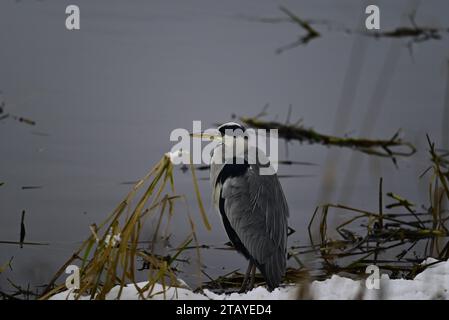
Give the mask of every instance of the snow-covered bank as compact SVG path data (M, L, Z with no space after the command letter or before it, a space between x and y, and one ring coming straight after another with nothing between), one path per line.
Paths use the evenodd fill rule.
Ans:
M311 283L307 291L307 298L316 299L353 299L357 298L368 299L449 299L449 261L438 263L428 267L425 271L416 276L414 280L394 279L390 280L387 275L382 275L379 290L373 289L366 289L365 281L357 281L335 275L324 281L315 281ZM186 288L168 288L165 292L165 299L202 300L210 299L217 300L244 300L249 299L253 300L270 299L296 299L298 295L298 287L294 286L287 286L268 292L264 287L258 287L245 294L231 293L233 294L217 294L205 289L203 294L193 292ZM129 285L124 288L120 299L125 300L133 300L140 298L134 285ZM164 299L164 294L161 286L157 285L154 289L152 293L151 299ZM52 299L60 300L65 299L73 299L74 295L69 290L55 295ZM119 287L115 287L107 294L106 299L116 299L118 293ZM426 261L427 265L436 261L430 258ZM138 287L143 287L146 283L138 283Z

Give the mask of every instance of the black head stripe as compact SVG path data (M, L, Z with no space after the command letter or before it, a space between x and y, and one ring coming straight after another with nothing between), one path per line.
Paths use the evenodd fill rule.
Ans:
M229 134L229 131L242 130L240 131L245 132L245 128L243 126L236 123L230 123L228 124L224 124L219 127L218 126L218 131L220 132L222 136L225 135L225 134L227 130Z

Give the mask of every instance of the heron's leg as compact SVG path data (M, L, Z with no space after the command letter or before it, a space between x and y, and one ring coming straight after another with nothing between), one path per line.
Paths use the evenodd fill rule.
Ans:
M246 272L244 278L242 285L239 291L239 293L243 293L246 292L247 287L250 273L253 266L253 265L252 261L250 261Z
M248 290L252 290L254 288L255 282L255 278L256 266L254 263L251 270L251 277L250 284Z

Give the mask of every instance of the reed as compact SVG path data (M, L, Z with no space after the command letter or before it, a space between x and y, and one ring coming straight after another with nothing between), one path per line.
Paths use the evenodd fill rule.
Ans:
M152 240L158 239L164 218L169 223L174 213L175 202L186 201L185 197L176 194L173 173L173 167L169 155L164 155L160 161L153 167L147 175L137 182L129 193L118 205L109 217L98 226L91 225L91 234L55 274L40 299L47 299L56 293L65 289L65 284L57 284L67 266L76 263L80 264L80 288L75 291L75 299L88 295L92 299L105 299L107 294L115 286L119 286L117 298L121 296L123 287L128 284L134 285L141 299L145 299L159 293L154 290L156 282L162 284L163 288L180 285L175 272L174 264L182 252L193 242L197 243L194 221L186 209L190 232L186 239L177 247L174 255L168 259L157 254L153 244L147 250L139 247L141 235L146 231L144 227L146 219L154 219L158 222ZM139 258L146 263L147 284L142 287L137 286L136 273L136 263ZM197 186L195 185L196 198L203 223L209 229L210 227ZM194 170L192 166L192 178L196 182ZM200 254L198 249L196 258L200 259ZM136 196L143 191L140 197Z

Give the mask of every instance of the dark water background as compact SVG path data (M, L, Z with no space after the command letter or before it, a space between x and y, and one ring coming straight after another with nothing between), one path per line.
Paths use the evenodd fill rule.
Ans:
M88 225L103 220L123 198L131 187L120 183L141 178L170 147L169 134L175 128L191 128L193 120L201 120L206 127L229 120L232 114L250 116L259 113L266 103L270 104L268 119L285 119L291 103L292 121L302 117L304 125L325 133L388 139L401 127L403 138L418 146L418 153L411 158L399 160L399 170L388 160L371 157L348 150L293 144L289 148L289 159L318 163L317 167L297 166L280 168L280 174L305 174L313 177L283 179L282 183L291 211L290 225L297 230L289 243L307 245L306 226L317 204L334 201L373 210L377 207L378 178L384 176L384 190L397 192L419 203L427 203L427 183L416 178L427 166L425 132L440 144L447 133L443 113L447 85L449 48L448 33L439 41L433 40L413 45L413 57L406 46L407 40L377 39L347 34L317 25L323 36L304 46L276 55L276 49L295 40L304 32L292 23L265 23L249 21L241 16L264 17L282 17L277 1L55 1L19 1L5 0L0 3L0 88L6 111L35 120L37 125L31 126L10 119L0 120L0 180L6 184L0 188L0 240L19 241L21 210L26 210L26 241L49 242L49 246L34 246L0 245L0 264L13 257L14 271L1 276L2 288L7 277L20 284L44 284L89 233ZM381 7L381 29L386 30L410 24L407 16L413 8L418 8L416 20L419 25L449 28L449 2L430 0L423 1L373 1ZM361 29L365 5L360 1L316 1L286 1L282 3L303 18L329 21L354 29ZM209 233L201 226L198 213L194 212L201 243L222 245L227 239L219 218L211 208L208 181L201 181L200 185L213 229ZM213 277L245 265L244 260L235 253L211 250L203 253L203 262ZM68 32L65 28L65 6L78 3L81 10L81 31ZM187 194L194 209L190 175L176 171L177 192ZM173 220L173 245L184 239L187 232L184 215ZM39 189L22 190L22 186L43 186ZM285 146L281 143L281 158L285 158ZM184 276L194 283L193 277Z

